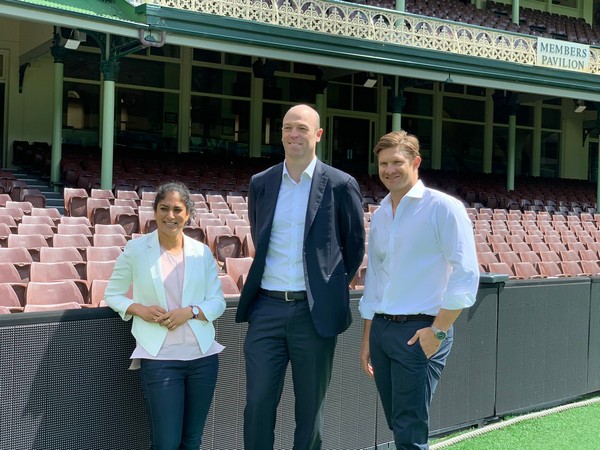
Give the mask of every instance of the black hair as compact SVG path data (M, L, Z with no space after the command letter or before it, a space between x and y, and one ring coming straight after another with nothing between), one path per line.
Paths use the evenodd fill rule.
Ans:
M191 198L190 192L186 185L180 182L172 181L163 184L158 187L156 192L156 196L154 200L153 207L154 212L156 212L159 204L166 196L169 192L174 192L178 193L181 200L185 205L187 211L190 217L190 221L194 218L195 212L194 202Z

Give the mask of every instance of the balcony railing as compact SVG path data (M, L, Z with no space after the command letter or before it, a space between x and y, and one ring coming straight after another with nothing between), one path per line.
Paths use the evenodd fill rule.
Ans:
M140 3L152 4L184 10L235 18L331 35L362 39L384 43L452 53L532 66L536 64L537 46L537 39L531 36L499 31L482 27L426 17L385 9L332 1L309 0L185 0L149 0ZM600 74L599 49L590 48L590 74Z

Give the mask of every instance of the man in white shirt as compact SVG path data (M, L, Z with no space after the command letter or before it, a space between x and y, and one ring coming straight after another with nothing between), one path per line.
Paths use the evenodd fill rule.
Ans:
M348 328L351 322L348 287L362 260L364 252L364 233L363 212L359 185L353 177L316 159L316 145L322 135L317 111L306 105L296 105L284 115L282 131L285 161L253 176L248 195L249 217L252 238L255 245L255 256L244 285L237 310L236 321L249 323L244 345L246 366L247 400L244 415L244 449L249 450L268 450L273 448L277 408L282 392L287 366L291 362L295 399L295 417L294 450L316 450L322 447L321 431L324 399L330 379L337 336Z
M429 421L429 408L433 394L451 348L453 339L453 324L462 310L474 304L479 280L479 271L471 223L461 202L447 194L425 187L418 177L418 171L421 161L418 138L403 131L389 133L382 137L374 149L378 162L379 177L389 191L372 217L370 227L368 261L364 293L359 305L360 314L365 320L360 356L363 370L375 379L389 427L393 431L396 449L428 449Z

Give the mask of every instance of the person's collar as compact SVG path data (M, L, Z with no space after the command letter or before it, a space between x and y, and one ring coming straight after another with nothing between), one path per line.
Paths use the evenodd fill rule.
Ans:
M310 178L308 179L312 179L316 167L317 157L315 156L309 164L304 170L302 173L301 178L305 174ZM292 178L289 174L285 161L284 160L282 176L283 177L287 176L290 180Z
M422 181L419 178L417 181L405 195L405 197L419 198L423 197L425 191L425 187ZM392 204L391 194L389 193L381 200L380 205L382 206L389 205L390 208Z

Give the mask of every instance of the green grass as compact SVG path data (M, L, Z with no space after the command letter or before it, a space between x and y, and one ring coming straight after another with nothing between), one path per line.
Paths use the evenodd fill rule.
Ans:
M453 450L580 450L600 450L600 402L588 406L580 407L539 418L526 420L499 430L492 431L482 435L445 448ZM435 440L439 442L449 438Z

